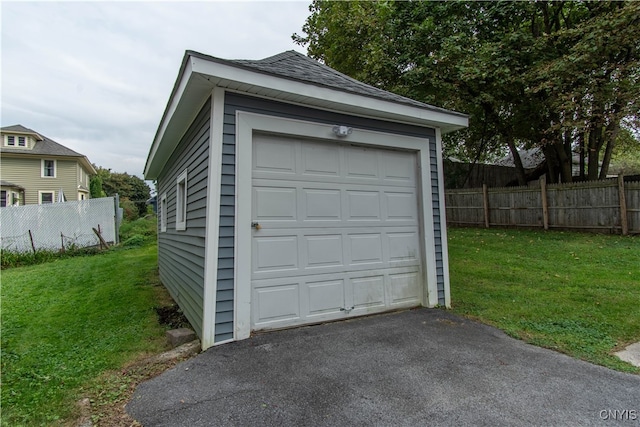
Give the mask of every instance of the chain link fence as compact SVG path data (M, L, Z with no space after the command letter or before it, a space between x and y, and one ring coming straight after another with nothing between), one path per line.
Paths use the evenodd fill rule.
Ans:
M119 213L117 197L107 197L87 200L37 205L14 206L0 208L0 249L14 252L24 252L40 250L60 250L96 246L100 245L100 236L106 243L117 243L118 235Z

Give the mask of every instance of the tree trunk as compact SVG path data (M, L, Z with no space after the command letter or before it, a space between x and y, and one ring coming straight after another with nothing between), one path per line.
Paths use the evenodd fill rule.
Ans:
M517 176L519 186L523 186L527 185L526 176L522 161L517 148L512 138L506 138L506 142L509 148L513 158Z
M581 181L586 181L585 168L586 164L585 149L586 149L585 144L585 136L584 131L581 131L578 136L580 163L579 168L580 166L579 176Z
M560 141L555 141L552 146L557 160L557 165L559 170L561 181L565 183L572 182L572 176L571 159L567 155L564 144Z
M588 180L593 181L598 180L599 166L599 151L602 145L602 126L593 126L589 133L588 154L588 172L587 176Z
M600 180L606 179L611 159L613 149L615 145L615 140L619 131L619 123L615 122L607 126L607 133L606 131L607 142L600 172Z
M549 178L549 183L558 183L558 161L556 151L551 144L543 145L543 150L546 159Z

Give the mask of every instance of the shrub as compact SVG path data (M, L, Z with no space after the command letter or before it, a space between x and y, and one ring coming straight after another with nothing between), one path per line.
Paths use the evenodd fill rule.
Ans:
M123 247L124 246L126 247L137 246L142 246L145 242L146 240L144 236L137 234L130 237L121 243Z
M120 236L120 241L124 243L129 239L135 236L142 236L146 241L155 240L157 233L157 220L155 215L149 215L132 221L126 221L121 224L119 232Z

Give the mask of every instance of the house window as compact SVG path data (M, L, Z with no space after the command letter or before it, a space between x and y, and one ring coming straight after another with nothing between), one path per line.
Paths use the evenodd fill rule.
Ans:
M54 197L55 199L54 191L39 191L39 204L47 204L54 203Z
M41 176L44 177L51 177L55 178L56 176L56 162L55 160L51 160L43 159L42 162L42 172Z
M165 192L161 197L160 202L160 231L162 232L166 232L167 226L167 197Z
M184 170L178 177L176 181L176 230L186 230L187 197L187 170Z
M4 190L3 189L0 193L0 207L6 207L7 205L7 192Z
M6 144L8 146L15 146L15 136L11 135L9 135L8 137L7 135Z
M22 136L19 136L18 139L18 146L23 147L27 146L26 145L26 137Z

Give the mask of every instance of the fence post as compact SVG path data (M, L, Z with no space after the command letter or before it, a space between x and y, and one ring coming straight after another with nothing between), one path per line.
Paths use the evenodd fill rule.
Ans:
M548 202L547 196L546 179L546 175L542 175L539 180L540 182L541 196L542 206L543 220L543 224L544 230L548 230L549 228Z
M621 227L622 231L622 235L628 235L627 209L626 204L626 200L624 186L624 178L623 174L618 174L618 190L619 194L620 214Z
M483 192L483 202L484 216L485 228L489 228L490 224L489 219L489 215L488 194L488 189L486 184L483 184L482 190Z
M30 239L32 249L34 254L36 253L36 250L33 237L32 232L31 230L28 230L28 232Z
M119 195L120 194L116 193L114 199L114 213L115 235L115 243L116 245L120 243L119 240L119 219L118 215L119 203Z

